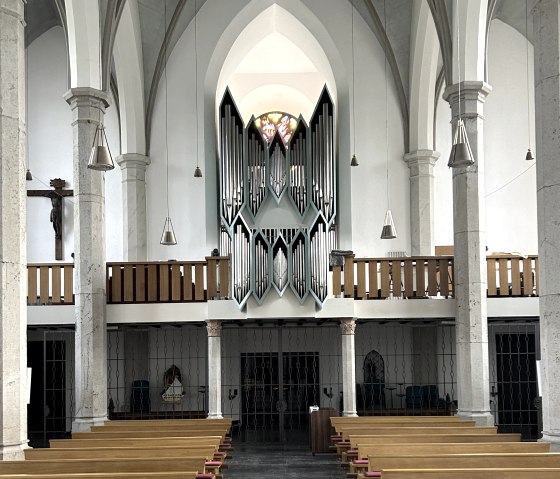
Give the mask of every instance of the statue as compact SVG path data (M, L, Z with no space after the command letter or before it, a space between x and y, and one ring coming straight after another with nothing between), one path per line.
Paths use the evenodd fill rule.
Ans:
M50 215L50 220L53 225L53 228L55 232L55 239L62 239L62 200L60 196L55 194L51 198L52 207Z

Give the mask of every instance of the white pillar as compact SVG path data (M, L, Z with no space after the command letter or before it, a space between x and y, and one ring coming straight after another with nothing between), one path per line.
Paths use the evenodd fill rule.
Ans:
M221 346L222 324L220 321L206 321L208 337L208 403L209 411L208 418L222 418L222 408L221 392L222 388L221 381Z
M404 160L407 164L409 168L410 180L410 213L411 235L411 256L426 256L434 254L434 167L436 162L440 155L440 152L429 150L417 150L404 155Z
M342 345L342 376L343 398L343 416L357 416L356 405L356 388L355 365L355 331L356 323L355 319L342 319L340 324Z
M26 337L27 317L26 197L25 166L26 162L25 83L24 0L0 0L0 214L0 274L1 278L0 299L0 460L15 460L24 459L23 452L27 445L27 341Z
M75 420L72 426L73 431L89 430L90 426L105 422L107 418L107 366L106 301L104 173L87 168L95 130L109 103L107 93L91 88L82 87L70 89L64 96L73 111L74 219L75 270L74 276L75 300L75 399L76 405Z
M486 263L484 170L483 105L486 97L491 90L490 86L483 82L467 81L461 83L460 92L457 84L449 86L445 91L444 96L451 106L455 127L460 105L461 115L465 123L471 148L476 162L473 166L466 168L453 169L454 253L455 288L456 302L456 334L458 415L476 421L478 425L494 425L493 418L490 411L489 382L489 364L486 290L487 288Z
M559 278L560 262L560 170L558 161L560 156L560 139L558 132L560 125L560 39L559 26L560 7L557 0L538 0L534 8L535 88L536 141L537 195L540 297L539 296L542 374L543 440L553 443L554 450L560 450L560 283Z
M144 155L133 153L126 153L116 158L116 161L121 168L122 174L123 223L123 252L125 261L147 261L147 232L146 199L146 169L150 162L150 158Z

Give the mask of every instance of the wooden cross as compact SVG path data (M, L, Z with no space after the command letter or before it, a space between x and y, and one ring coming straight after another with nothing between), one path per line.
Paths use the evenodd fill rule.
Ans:
M54 190L27 190L27 197L45 197L51 199L52 207L50 215L50 222L52 223L55 234L55 260L63 260L62 249L63 215L62 201L64 197L68 197L73 196L73 190L65 190L66 181L57 177L56 179L50 180L50 186L54 188Z

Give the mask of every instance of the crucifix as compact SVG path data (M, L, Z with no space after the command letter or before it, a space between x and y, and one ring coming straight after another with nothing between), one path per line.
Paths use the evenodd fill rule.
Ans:
M27 197L45 197L51 199L52 208L50 214L50 222L52 223L55 234L55 260L63 260L62 251L62 234L63 206L62 202L63 198L73 196L73 190L68 190L64 189L67 181L57 178L50 180L50 186L54 188L54 190L27 190Z

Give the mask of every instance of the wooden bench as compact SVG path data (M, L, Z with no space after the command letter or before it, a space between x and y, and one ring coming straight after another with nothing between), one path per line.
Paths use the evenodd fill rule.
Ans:
M170 437L156 438L127 438L125 443L122 438L114 439L56 439L50 440L50 448L81 448L104 447L123 447L124 444L128 447L141 448L170 446L181 447L190 445L205 444L214 444L217 451L220 444L221 436L204 436L200 437Z
M506 442L502 443L445 443L415 444L405 443L392 445L382 444L375 445L357 444L358 454L358 459L350 462L350 473L357 475L359 473L367 471L369 463L368 457L373 456L412 456L416 455L420 456L431 455L436 451L439 454L463 454L486 453L545 453L550 451L550 444L545 442Z
M521 468L517 469L509 468L477 468L475 469L403 469L383 470L381 474L381 479L558 479L560 476L560 468Z
M122 447L77 448L53 448L30 449L25 450L25 459L30 460L63 459L82 459L88 457L93 457L101 459L110 458L140 458L153 456L165 458L166 457L175 457L202 456L208 459L214 459L215 445L211 444L209 445L198 445L179 447L156 447L144 448Z
M191 429L177 430L157 429L152 431L146 430L122 430L110 431L80 432L72 433L72 439L102 439L125 438L148 438L171 437L195 437L218 436L222 442L225 436L225 431L213 430L195 430Z
M97 427L119 427L123 426L128 427L143 427L148 426L153 428L162 427L170 427L199 426L204 427L212 425L219 425L230 429L232 425L232 418L224 418L222 419L175 419L161 420L157 419L143 420L114 420L106 421L103 426L94 426Z
M97 459L93 457L85 459L65 459L10 461L1 461L0 466L0 476L18 474L56 474L91 473L117 473L121 472L132 473L159 472L174 472L178 477L182 472L194 471L201 473L205 472L206 457L176 457L172 459L151 457L131 459Z
M179 479L177 472L153 472L131 473L122 473L112 472L110 473L79 473L57 474L22 474L12 475L12 474L0 476L3 479ZM198 473L194 471L186 471L180 473L180 479L195 479Z

